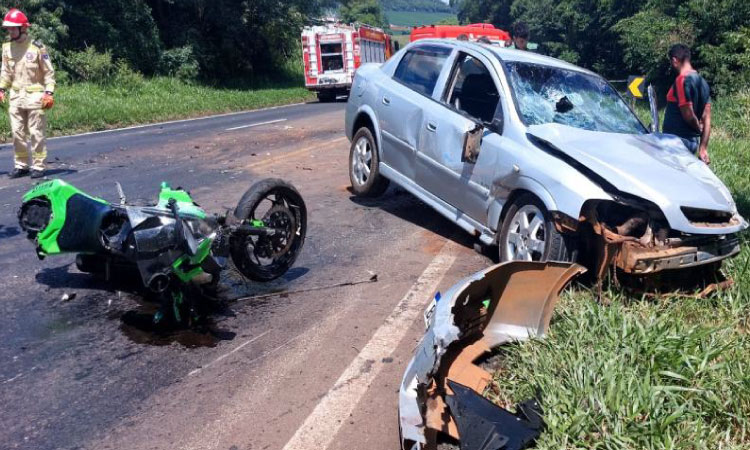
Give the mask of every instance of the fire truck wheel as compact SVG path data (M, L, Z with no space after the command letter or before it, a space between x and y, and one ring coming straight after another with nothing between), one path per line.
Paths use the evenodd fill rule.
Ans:
M352 190L357 196L374 197L381 195L387 188L389 184L389 180L383 177L379 172L379 157L377 147L372 133L368 127L363 127L358 130L353 139L350 150L349 165L349 173Z
M317 95L318 100L322 103L335 101L336 97L335 92L331 91L321 91L317 93Z

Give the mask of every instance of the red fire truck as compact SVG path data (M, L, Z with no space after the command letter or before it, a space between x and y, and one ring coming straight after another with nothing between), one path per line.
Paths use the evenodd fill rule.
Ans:
M417 27L412 29L410 37L411 42L421 39L430 38L450 38L454 39L461 35L465 35L470 41L475 41L482 37L486 37L494 44L502 46L506 46L511 41L511 37L509 33L503 30L495 28L492 24L480 23L462 26L452 25L433 25Z
M347 25L339 23L304 27L302 33L302 41L305 77L305 84L308 89L317 92L319 101L332 101L339 95L348 94L357 68L363 63L382 63L392 55L391 38L381 29L361 24Z

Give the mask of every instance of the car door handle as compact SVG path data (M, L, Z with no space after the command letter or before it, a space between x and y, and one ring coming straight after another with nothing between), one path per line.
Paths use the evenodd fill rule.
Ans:
M382 102L386 105L390 105L391 101L388 97L383 97Z
M427 130L431 132L435 132L437 129L437 125L433 122L428 122L426 126Z

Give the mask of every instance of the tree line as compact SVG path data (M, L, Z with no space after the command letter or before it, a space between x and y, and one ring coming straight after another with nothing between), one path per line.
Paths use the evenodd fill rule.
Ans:
M692 47L694 64L710 82L716 94L730 93L750 87L750 0L634 0L623 1L605 0L451 0L462 23L489 22L508 31L515 21L525 21L531 32L531 41L539 43L545 53L591 69L611 79L627 78L627 74L644 74L662 90L667 89L672 79L666 55L668 49L673 43L682 42Z
M149 75L168 75L188 79L226 80L246 77L275 76L284 71L299 48L300 30L311 18L318 17L325 9L338 6L330 0L25 0L0 0L3 13L12 7L21 8L30 17L32 37L42 41L49 49L63 79L91 81L119 72L134 72Z
M286 74L292 79L298 74L300 28L328 12L335 11L344 22L357 21L384 27L383 8L429 7L443 4L433 0L62 0L0 0L0 6L4 11L16 5L28 14L33 25L31 34L48 46L63 79L90 81L124 79L135 74L176 76L187 80L278 79ZM750 87L750 0L452 0L450 7L455 8L462 23L489 22L508 31L515 21L526 21L532 33L531 40L540 44L542 52L591 69L611 79L625 78L629 74L645 74L663 90L672 79L665 54L673 42L684 42L693 48L695 64L708 79L718 95Z
M231 80L299 78L300 28L333 11L347 22L359 21L377 26L387 26L380 0L0 0L3 13L12 7L19 7L28 15L32 24L31 34L49 48L62 80L103 82L143 75L166 75L188 80L226 81ZM413 0L417 7L448 7L435 0ZM405 0L388 0L390 7L398 8L412 2Z

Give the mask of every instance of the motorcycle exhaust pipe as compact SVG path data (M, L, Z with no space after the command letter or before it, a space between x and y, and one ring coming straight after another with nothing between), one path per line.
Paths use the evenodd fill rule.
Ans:
M151 276L147 283L148 288L155 293L160 294L166 291L170 283L168 275L161 273L156 273Z

